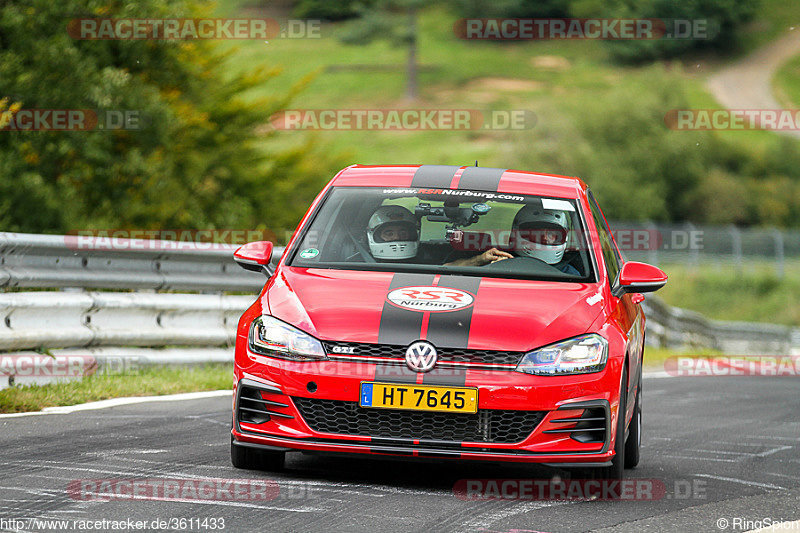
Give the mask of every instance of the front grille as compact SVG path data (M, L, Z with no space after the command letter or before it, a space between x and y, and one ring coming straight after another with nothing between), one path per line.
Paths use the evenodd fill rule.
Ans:
M519 352L459 349L455 348L444 348L436 347L438 358L438 363L447 363L451 362L462 363L470 363L478 365L516 365L525 353ZM361 357L376 357L404 359L407 346L401 345L377 344L346 342L324 342L325 351L330 355Z
M531 411L479 410L477 414L451 413L362 408L355 402L294 397L292 398L309 427L316 432L377 437L462 442L517 443L527 438L544 417L547 412Z

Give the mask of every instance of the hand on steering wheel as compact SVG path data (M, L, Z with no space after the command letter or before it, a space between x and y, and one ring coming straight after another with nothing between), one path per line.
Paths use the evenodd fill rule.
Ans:
M493 247L476 257L475 259L478 265L481 266L493 263L504 260L513 258L514 256L507 252L505 252Z

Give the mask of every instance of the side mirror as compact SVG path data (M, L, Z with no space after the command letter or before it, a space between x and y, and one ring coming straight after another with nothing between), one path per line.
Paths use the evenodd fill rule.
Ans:
M633 261L629 261L624 263L612 291L615 296L619 297L626 293L641 293L657 291L665 285L668 279L667 274L657 267L647 264Z
M270 264L273 251L273 243L269 241L257 241L248 243L238 248L233 255L236 262L244 269L256 272L263 272L269 276L274 272Z

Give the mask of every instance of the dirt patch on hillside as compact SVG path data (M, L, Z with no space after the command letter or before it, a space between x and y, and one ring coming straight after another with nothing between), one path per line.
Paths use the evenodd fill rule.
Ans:
M555 71L561 71L569 69L571 65L568 59L562 56L546 55L532 57L530 61L532 66L539 69Z
M542 88L543 84L537 81L520 79L506 78L498 78L493 77L489 78L482 78L471 81L467 84L466 89L472 91L474 90L481 91L527 92L534 91Z

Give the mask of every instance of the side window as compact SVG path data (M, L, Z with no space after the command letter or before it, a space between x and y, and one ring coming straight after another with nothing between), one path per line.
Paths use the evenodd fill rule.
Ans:
M616 278L620 268L621 261L612 238L611 233L606 221L591 192L589 192L590 209L598 231L603 255L610 283L613 283Z

